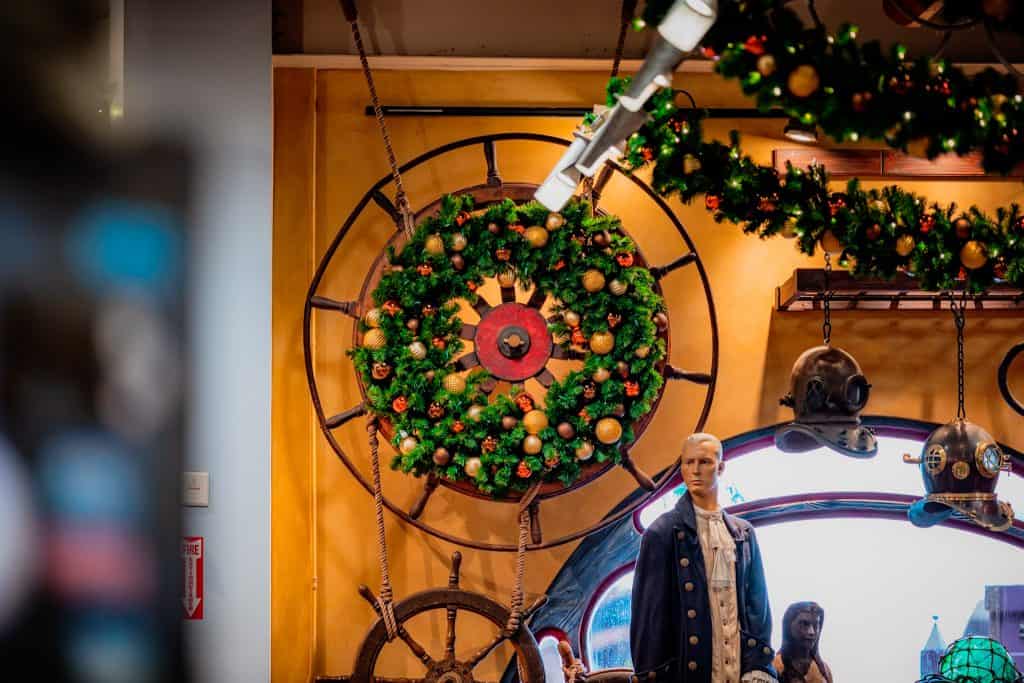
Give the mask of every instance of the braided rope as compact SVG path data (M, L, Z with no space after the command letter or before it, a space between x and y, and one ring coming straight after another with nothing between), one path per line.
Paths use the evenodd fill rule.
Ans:
M381 576L381 587L380 596L377 602L380 614L386 628L388 640L393 640L398 634L398 626L393 607L393 592L390 580L385 532L383 509L383 497L382 493L378 450L379 448L377 418L372 415L368 418L367 425L368 439L370 448L373 479L379 561Z
M400 214L402 223L401 227L407 236L411 238L414 230L413 215L402 181L395 154L376 90L366 53L358 26L358 20L355 10L354 0L350 0L347 4L343 2L347 18L350 24L354 41L358 51L363 72L370 93L376 120L380 129L396 189L396 206Z
M504 630L506 637L511 637L518 631L521 625L522 610L524 601L524 590L523 586L524 580L526 553L526 548L529 536L530 525L529 504L524 504L520 506L519 517L519 528L517 552L515 581L510 602L510 614Z

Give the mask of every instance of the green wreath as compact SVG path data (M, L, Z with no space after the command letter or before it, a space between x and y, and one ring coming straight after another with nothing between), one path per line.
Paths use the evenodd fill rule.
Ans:
M419 476L431 473L451 482L470 482L478 491L498 497L525 490L538 481L573 484L587 460L619 462L621 446L634 440L633 423L650 411L664 380L657 364L665 357L665 344L658 334L667 324L663 303L648 269L634 265L635 245L612 216L592 215L589 203L573 201L556 215L536 203L517 205L509 199L476 212L470 196L445 196L438 214L424 220L401 252L388 251L389 266L372 294L375 307L362 317L363 343L349 352L363 381L369 409L392 424L397 453L391 467ZM464 348L458 298L477 305L477 289L492 276L524 286L531 283L556 300L548 328L555 345L583 359L584 367L549 385L543 405L520 389L488 396L482 386L493 378L482 366L462 374L457 362Z

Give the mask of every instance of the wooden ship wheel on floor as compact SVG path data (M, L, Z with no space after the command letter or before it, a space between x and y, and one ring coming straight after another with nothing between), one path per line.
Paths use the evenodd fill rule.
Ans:
M308 383L320 427L335 453L366 490L372 492L371 483L336 440L334 432L353 419L368 413L368 382L359 376L362 403L340 410L321 405L311 340L314 311L318 315L347 315L353 319L353 345L358 345L365 335L364 315L379 306L372 296L388 269L388 252L399 252L408 240L398 208L383 191L392 177L387 175L372 186L347 217L319 263L306 298L304 320L304 348ZM551 362L572 364L583 360L586 354L563 343L555 343L549 330L551 297L538 286L523 292L523 301L517 300L515 284L497 274L500 302L477 295L468 303L480 318L475 324L464 324L459 335L468 352L454 359L455 369L465 374L482 369L490 375L480 386L480 391L494 399L500 387L534 381L542 390L556 381ZM698 432L705 424L713 398L718 364L717 321L708 278L692 240L674 213L644 182L609 163L585 192L596 215L603 215L599 205L602 190L616 174L630 182L655 204L684 242L687 251L666 264L651 266L637 247L630 260L631 267L644 269L652 278L654 291L661 295L661 281L679 268L694 268L698 274L710 328L710 367L707 372L684 370L672 364L668 316L663 314L656 334L665 351L655 368L665 380L694 384L704 391L704 403L689 427ZM671 476L669 462L657 482L637 467L628 452L649 425L664 392L665 383L660 384L649 411L634 421L631 441L619 445L619 464L633 476L646 493L600 520L554 538L544 538L540 525L541 502L580 489L615 466L611 460L587 459L573 482L543 481L527 509L530 519L529 549L549 548L577 539L613 524L645 503ZM368 271L357 299L341 301L320 292L321 284L332 261L357 220L371 203L395 220L396 231ZM570 143L556 137L527 133L501 133L465 139L436 148L399 167L402 173L447 153L471 146L481 150L485 182L452 194L471 197L474 208L481 211L510 200L518 205L532 199L536 184L504 182L498 171L495 142L536 142L565 146ZM496 551L517 551L516 543L494 543L457 536L429 523L428 503L439 487L482 499L515 503L523 498L524 491L506 490L499 495L479 493L470 481L453 481L432 472L425 475L423 493L408 510L385 497L382 504L406 522L438 538L467 547ZM444 199L436 199L415 213L416 224L436 214ZM395 436L386 418L381 420L381 432L390 438Z
M356 657L356 667L352 675L343 680L364 681L380 681L388 683L472 683L477 680L473 672L496 648L505 642L509 642L516 653L521 681L544 681L544 668L536 642L529 629L521 628L512 631L507 627L511 614L508 608L485 596L460 589L459 580L461 557L457 551L452 556L451 569L448 586L444 588L429 589L409 596L394 605L394 612L398 627L398 638L403 642L415 659L423 664L425 671L422 678L402 679L379 677L375 675L375 669L389 640L383 620L378 619L364 640ZM409 634L403 625L417 615L434 610L446 612L445 644L443 653L438 657L433 656ZM459 611L473 613L484 618L495 627L496 634L483 646L475 649L461 659L456 654L456 625ZM377 610L376 599L366 586L360 586L360 593ZM524 620L544 603L542 598L522 612Z

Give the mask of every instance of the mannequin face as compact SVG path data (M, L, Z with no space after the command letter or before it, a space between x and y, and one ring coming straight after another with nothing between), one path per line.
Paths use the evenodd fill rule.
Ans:
M821 624L816 614L806 611L802 611L797 614L790 627L791 635L794 641L809 649L813 647L817 642L820 635Z
M682 477L687 488L694 496L703 497L716 494L720 475L724 469L724 462L719 460L719 453L714 443L707 442L696 444L688 444L682 456L681 469Z

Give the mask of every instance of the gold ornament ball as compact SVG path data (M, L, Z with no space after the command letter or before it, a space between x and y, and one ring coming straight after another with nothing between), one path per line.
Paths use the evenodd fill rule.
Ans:
M447 465L450 460L450 453L444 447L439 447L434 451L432 458L434 463L439 466Z
M608 284L608 288L611 293L616 296L621 296L626 292L628 288L627 284L617 279L612 279Z
M651 347L648 345L640 345L635 351L636 357L643 359L647 358L651 351Z
M474 404L469 407L466 414L469 419L474 422L479 422L482 417L483 407L479 405Z
M776 70L776 61L773 55L765 54L760 56L757 62L757 71L763 76L771 76Z
M565 323L571 327L575 327L579 325L581 321L579 314L578 314L570 310L568 310L563 312L562 316Z
M380 325L382 313L381 309L375 307L367 311L363 318L364 322L368 327L375 328L379 327Z
M684 174L688 175L700 170L702 166L700 161L694 154L685 154L683 161L683 168Z
M377 328L373 328L364 332L363 341L363 346L372 349L379 349L384 347L386 343L386 338L384 332Z
M545 246L548 241L548 231L544 228L540 226L531 226L526 230L525 235L526 240L532 247L537 248Z
M619 421L614 418L609 417L600 419L595 428L595 433L599 441L605 444L613 444L619 441L622 436L623 430Z
M559 213L550 213L547 217L545 226L549 230L555 230L562 227L564 225L565 221L564 217Z
M589 344L591 351L599 355L605 355L609 353L613 350L615 341L614 335L610 332L606 331L595 332L590 339Z
M834 233L830 230L826 230L821 236L820 241L821 247L826 251L830 253L835 254L842 252L843 248L841 243Z
M467 238L461 233L456 233L451 237L452 249L457 252L464 250L468 244Z
M587 441L584 441L580 446L575 449L575 457L579 460L584 461L589 459L593 456L594 450L594 445Z
M443 381L443 385L446 391L455 394L461 394L466 388L466 380L461 375L455 374L448 374Z
M424 244L424 249L428 254L435 255L439 255L444 253L444 242L440 235L434 234L428 236Z
M605 283L605 276L599 271L595 269L586 270L582 277L582 283L584 288L587 292L594 293L603 290Z
M422 342L416 341L409 344L408 349L415 360L423 360L427 354L427 348Z
M906 234L899 237L896 244L896 251L899 256L904 257L908 256L915 249L915 239L910 235Z
M419 446L417 439L411 436L407 436L400 441L400 451L403 455L407 455L413 452Z
M497 279L499 286L506 288L510 288L514 286L516 281L516 276L514 271L508 270L498 274Z
M961 250L960 255L961 262L965 268L973 270L979 269L986 264L988 259L985 247L982 243L976 240L971 240L966 243Z
M533 434L530 434L525 437L522 446L523 451L528 454L533 455L540 453L543 447L543 442L539 437Z
M793 217L789 217L785 221L783 226L780 232L783 237L787 239L792 239L797 237L797 227L798 223L797 219Z
M607 368L599 367L594 372L592 375L592 379L598 383L602 383L606 381L610 378L610 372Z
M523 416L522 421L524 427L528 434L536 435L548 426L548 418L544 411L535 409L528 412Z
M481 458L477 457L469 457L464 464L464 472L471 478L476 478L482 466Z
M804 64L798 67L791 72L787 80L787 86L789 90L794 96L802 98L808 97L814 93L820 87L820 78L818 73L813 66Z
M509 431L515 428L518 424L518 420L512 416L508 415L503 417L501 423L502 427L505 431Z

